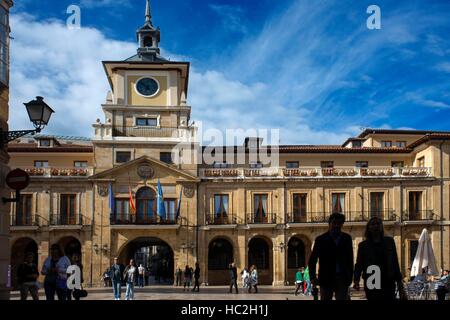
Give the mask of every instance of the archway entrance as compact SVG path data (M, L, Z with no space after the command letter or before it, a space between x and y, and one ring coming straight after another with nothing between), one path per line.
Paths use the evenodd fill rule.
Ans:
M145 285L164 285L162 284L172 285L174 280L174 254L172 248L164 241L158 238L145 237L143 238L138 238L126 244L119 254L119 262L125 265L129 263L130 259L134 259L137 267L138 267L141 263L146 270Z
M302 267L306 267L306 263L305 246L304 242L299 238L294 236L289 240L288 247L288 261L287 278L286 280L290 283L295 283L295 275L298 269Z
M270 240L260 237L255 237L250 240L248 247L248 265L249 269L253 264L257 266L259 277L259 284L264 285L272 285L273 281L273 255L272 244Z
M38 245L33 239L29 238L20 238L14 242L11 248L11 277L12 285L14 289L18 289L17 272L18 266L24 262L25 254L29 252L32 252L34 256L34 263L38 264ZM42 267L38 265L38 270Z
M73 237L69 236L70 237L65 237L60 239L57 243L63 251L66 256L70 259L72 259L73 254L79 254L81 259L82 259L82 248L81 244L79 240Z
M233 247L231 243L227 240L222 238L218 238L210 242L208 252L208 285L229 285L229 275L228 271L229 264L233 262Z

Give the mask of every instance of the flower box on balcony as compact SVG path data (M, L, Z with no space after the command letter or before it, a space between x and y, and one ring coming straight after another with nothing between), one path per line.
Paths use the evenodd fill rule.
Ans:
M31 176L43 176L45 173L44 169L32 168L30 169L25 169L26 172Z
M222 173L223 176L230 177L234 177L238 176L238 170L223 170Z

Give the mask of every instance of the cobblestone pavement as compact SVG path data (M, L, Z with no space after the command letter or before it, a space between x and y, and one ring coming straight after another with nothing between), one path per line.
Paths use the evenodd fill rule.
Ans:
M246 300L313 300L313 297L301 295L295 296L293 287L282 287L260 286L258 294L252 293L247 293L244 289L240 289L239 295L234 293L228 294L228 287L223 286L205 287L201 287L199 293L188 292L184 292L183 288L168 286L152 286L144 288L136 288L135 293L135 300L235 300L239 301ZM87 300L113 300L112 288L90 288L86 290L89 292ZM351 292L352 300L360 300L364 299L363 292ZM11 300L20 300L20 295L18 291L11 292ZM40 299L45 300L44 290L40 289ZM123 286L122 291L122 300L125 296L125 289Z

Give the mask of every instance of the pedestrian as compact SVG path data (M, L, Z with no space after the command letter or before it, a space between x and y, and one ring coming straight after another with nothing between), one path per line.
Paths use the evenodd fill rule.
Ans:
M138 268L138 274L139 272L138 281L138 285L140 288L144 288L144 281L145 273L145 269L141 263Z
M34 263L34 254L31 252L26 252L24 262L18 266L17 273L18 283L20 287L20 292L21 300L27 300L28 292L30 293L33 300L39 300L37 280L39 276L39 272L36 263Z
M116 300L120 300L121 298L121 287L123 279L122 267L118 262L118 258L116 257L113 264L110 268L110 277L112 284L114 296L115 301Z
M318 284L320 287L320 296L321 300L332 300L334 294L336 300L350 300L349 291L349 286L351 285L353 277L353 245L351 236L349 234L342 232L342 228L345 222L345 216L340 213L332 213L329 218L329 230L316 238L312 252L308 263L310 279L315 290ZM316 278L316 266L318 261L319 263L319 273Z
M187 290L189 291L191 285L192 279L192 269L188 266L190 265L186 265L184 272L184 287L183 291L185 291L187 286Z
M357 258L355 266L354 279L354 283L353 287L358 291L360 288L360 279L362 275L364 282L364 288L367 300L376 300L393 301L396 297L396 288L400 293L400 295L404 295L404 291L402 277L398 261L398 257L394 239L384 235L384 230L382 220L377 217L373 217L368 222L366 226L365 236L365 240L360 243L358 247ZM369 288L367 284L367 279L374 271L368 271L369 267L378 266L380 273L379 287Z
M440 279L438 281L436 291L437 300L440 301L445 301L446 297L446 294L449 293L450 289L450 281L449 270L444 270L442 274Z
M302 268L299 268L295 275L295 296L299 295L298 294L298 292L303 286L303 272ZM302 292L303 294L303 289Z
M241 273L241 277L244 289L248 289L249 283L249 277L250 275L247 268L244 268Z
M79 267L80 269L80 275L81 279L80 280L82 285L84 283L83 272L83 266L81 262L81 255L78 253L73 253L71 261L71 265L75 265ZM75 300L80 300L80 296L79 293L81 289L74 288L76 289L73 290L67 289L67 299L70 300L72 299L72 293ZM71 276L67 273L67 277Z
M250 283L248 290L249 293L251 293L252 286L255 290L255 293L258 293L258 273L256 265L252 265L250 269L250 277L249 281Z
M230 283L229 292L230 293L232 293L233 285L235 288L235 293L238 294L237 278L238 276L236 265L233 261L229 266Z
M199 292L199 288L200 282L199 284L200 273L200 269L198 261L195 265L194 276L194 286L192 290L194 293L194 291ZM197 291L196 289L197 287Z
M175 286L181 286L182 284L182 279L183 273L180 267L178 265L175 273Z
M123 276L126 282L126 293L125 300L134 300L134 287L138 273L137 267L135 265L134 259L131 259L123 274Z
M304 291L305 295L311 296L311 286L309 273L309 269L307 266L304 270L303 277Z
M44 283L44 288L47 300L54 301L54 296L56 292L58 300L67 300L67 275L66 273L67 269L70 265L70 261L68 257L64 255L59 245L57 244L53 244L50 249L50 255L45 261L42 268L41 274L45 276Z
M104 287L110 287L111 285L110 269L108 267L104 273L103 272L103 276L102 278L104 282Z

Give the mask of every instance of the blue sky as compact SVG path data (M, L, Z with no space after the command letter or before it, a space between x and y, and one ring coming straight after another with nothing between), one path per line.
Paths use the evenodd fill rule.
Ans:
M228 128L280 128L281 144L338 144L366 127L450 130L450 1L409 0L381 1L284 0L236 1L152 0L153 23L161 27L163 56L190 61L192 65L189 99L193 111L192 118L207 128L216 128L223 131ZM101 60L124 59L136 53L135 31L144 21L145 0L80 0L40 1L22 0L17 2L12 12L11 103L11 126L16 129L30 125L20 104L39 94L45 96L57 112L45 133L92 136L91 124L98 118L103 119L100 105L105 100L108 84L101 67ZM82 30L69 30L65 27L66 9L71 4L80 5L82 12ZM379 5L382 15L382 30L368 30L366 8L372 4Z

